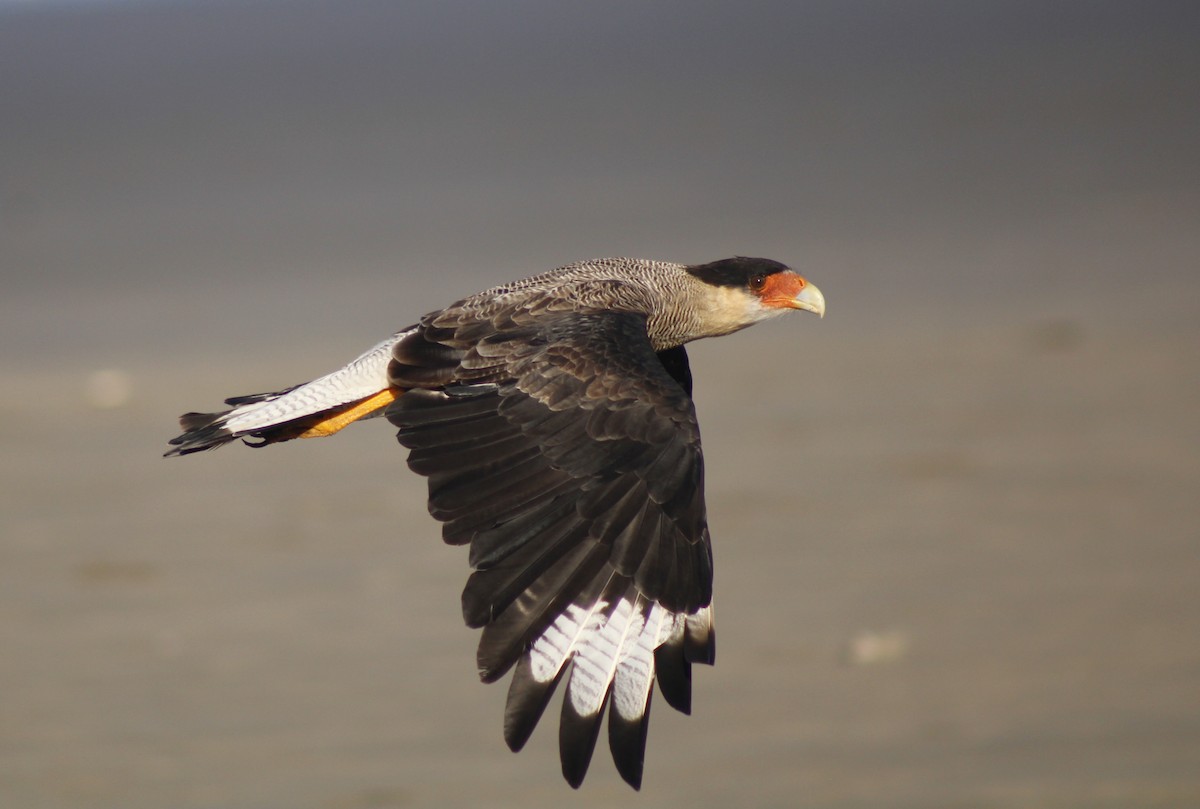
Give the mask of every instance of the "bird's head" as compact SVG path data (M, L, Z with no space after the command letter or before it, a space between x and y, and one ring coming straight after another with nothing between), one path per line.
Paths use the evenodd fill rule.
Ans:
M726 321L732 328L720 329L721 333L738 329L791 310L805 310L823 317L825 310L824 296L818 288L795 271L780 262L761 258L736 257L687 267L687 272L704 284L711 315L714 319Z

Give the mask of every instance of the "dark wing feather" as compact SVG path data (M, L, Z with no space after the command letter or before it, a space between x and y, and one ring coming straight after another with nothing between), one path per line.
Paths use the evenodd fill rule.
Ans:
M685 348L681 345L674 348L664 350L657 353L657 357L667 371L686 393L690 397L693 391L693 380L688 359Z
M711 551L703 501L703 465L684 349L654 353L639 314L583 312L501 312L484 321L442 313L400 344L389 372L397 388L437 379L441 388L409 392L388 409L413 469L429 478L430 512L442 522L446 542L471 545L472 574L462 596L466 623L483 628L478 655L481 677L492 682L516 664L505 719L505 738L514 750L524 744L569 666L559 738L565 777L576 787L586 774L606 704L613 699L609 738L620 773L632 785L640 784L650 692L657 656L667 665L658 674L668 703L680 707L689 704L691 655L687 654L688 624L710 622Z

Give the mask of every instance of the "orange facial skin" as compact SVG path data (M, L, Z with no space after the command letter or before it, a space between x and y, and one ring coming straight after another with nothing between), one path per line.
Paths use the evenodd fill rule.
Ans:
M818 289L799 274L789 270L765 276L762 285L756 291L765 306L770 308L799 309L812 311L823 317L824 311L824 299Z

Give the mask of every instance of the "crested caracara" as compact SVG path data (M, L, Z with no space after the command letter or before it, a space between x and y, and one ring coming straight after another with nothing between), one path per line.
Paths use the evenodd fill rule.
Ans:
M703 462L685 343L697 339L728 334L784 312L803 309L823 316L825 304L821 291L785 265L766 259L740 257L695 265L617 258L579 263L481 292L432 313L386 339L339 370L283 391L230 398L225 412L185 414L167 455L191 454L240 439L253 446L332 434L355 420L382 415L396 427L411 469L428 478L430 513L442 523L446 543L469 546L471 573L461 598L466 625L482 629L477 656L480 677L490 683L514 668L504 718L504 740L516 751L527 741L559 682L566 680L560 724L560 753L564 778L577 788L585 776L608 704L608 741L620 776L637 789L641 782L650 701L655 677L668 704L689 713L691 663L713 663L712 558L703 491Z

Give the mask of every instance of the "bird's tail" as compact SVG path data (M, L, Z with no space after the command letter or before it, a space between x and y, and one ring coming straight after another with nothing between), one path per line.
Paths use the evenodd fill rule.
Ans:
M241 438L250 446L262 446L292 439L331 435L354 421L378 415L404 391L390 385L387 371L394 345L410 331L398 333L378 344L344 367L317 379L276 392L234 397L225 400L231 409L213 413L186 413L179 418L183 433L169 441L171 448L164 456L183 455L215 448Z

